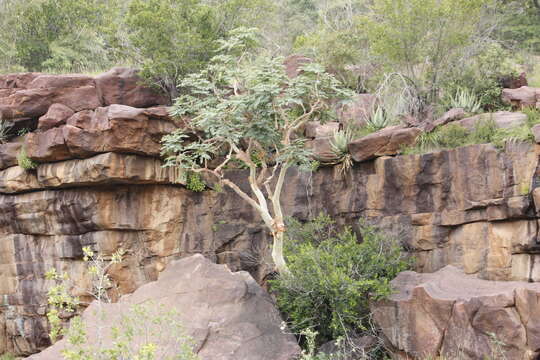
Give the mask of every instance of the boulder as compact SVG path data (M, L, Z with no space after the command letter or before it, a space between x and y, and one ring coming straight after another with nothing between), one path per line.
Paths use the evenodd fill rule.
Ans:
M94 79L90 76L74 74L64 75L40 75L36 77L33 81L28 84L27 88L33 89L68 88L77 88L89 86L95 86Z
M332 143L333 137L319 137L312 140L306 141L306 148L312 151L314 159L321 162L327 164L336 162L339 158L334 151L332 147Z
M354 161L360 162L369 160L380 156L389 155L396 155L405 146L413 145L419 135L422 131L417 128L405 128L401 126L393 126L378 131L351 142L348 147Z
M23 89L27 88L30 83L37 77L43 75L40 73L29 72L25 73L20 73L0 75L0 89Z
M171 103L167 96L155 89L150 88L142 84L142 80L138 75L138 71L132 68L116 67L109 71L96 77L95 81L100 99L104 106L119 104L139 108L148 107L158 105L167 105Z
M65 124L67 119L74 115L74 111L68 107L62 104L53 104L48 110L46 114L39 118L38 129L45 130Z
M448 111L435 121L426 123L423 128L424 131L429 132L433 131L436 127L445 125L450 122L460 120L464 118L466 114L463 108L453 108Z
M375 95L369 94L358 94L351 100L353 101L343 104L338 110L338 117L340 122L344 124L349 124L358 127L363 127L374 111L377 103L377 99Z
M453 266L448 266L434 273L424 274L409 271L401 273L392 282L395 292L389 299L375 303L372 307L375 321L393 349L397 359L422 359L440 356L447 358L471 359L496 358L519 359L535 359L540 355L539 328L537 318L539 313L538 302L540 298L540 284L524 282L498 282L478 279L473 276L467 275Z
M225 265L216 265L198 254L184 259L170 263L157 281L142 286L132 294L121 298L118 303L102 304L100 310L105 322L103 339L105 346L111 346L110 327L133 306L148 303L152 306L164 306L167 310L176 309L188 335L194 339L194 351L201 360L293 360L299 355L300 349L292 335L284 333L280 328L282 320L270 297L247 272L232 273ZM89 342L95 345L97 341L97 326L100 322L99 314L95 314L100 306L94 302L82 315L88 334ZM64 339L39 354L28 357L32 360L56 360L62 358L61 351L69 346ZM151 330L157 330L157 326L150 324L135 324L147 327ZM137 338L132 344L142 340Z
M94 85L88 85L84 86L71 88L67 87L49 87L45 88L39 87L19 90L8 96L0 99L0 111L3 115L5 119L14 119L27 117L32 118L40 117L46 113L51 105L57 103L65 105L75 111L79 111L87 109L94 109L102 105L98 98L96 89ZM63 83L59 80L53 83L57 84ZM40 80L38 76L34 81ZM41 86L41 81L36 84ZM70 80L65 82L69 84ZM74 79L72 83L76 83Z
M456 124L464 127L470 131L474 131L477 126L482 122L488 121L492 120L497 128L509 128L513 127L520 126L526 123L527 119L527 115L521 112L517 112L499 111L500 112L480 114L457 121L456 120Z
M516 89L503 89L502 94L502 100L506 103L520 109L526 107L535 107L536 103L540 97L540 88L534 88L526 86L521 87Z

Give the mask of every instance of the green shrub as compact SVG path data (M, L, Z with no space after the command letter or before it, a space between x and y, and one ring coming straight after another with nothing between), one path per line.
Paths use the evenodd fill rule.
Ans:
M305 225L291 219L288 227L285 253L291 274L283 274L271 282L271 288L276 295L279 308L285 315L293 331L299 333L309 328L317 333L317 344L346 335L358 334L367 331L370 316L369 301L386 297L392 293L390 282L399 272L409 268L410 262L402 252L398 241L363 221L359 222L361 242L350 227L339 230L335 224L328 216L321 215Z
M532 127L540 123L540 111L533 109L525 109L523 110L527 115L527 120L525 124L509 128L498 128L492 119L485 119L478 121L473 131L470 131L463 127L457 124L451 124L438 128L431 132L427 132L423 133L418 137L415 145L411 147L403 149L402 154L422 154L439 150L452 149L463 146L474 144L492 143L499 148L504 148L505 142L534 142L535 138L532 132Z
M26 151L24 147L22 147L18 155L17 156L17 161L19 166L26 170L30 170L35 169L38 165L38 163L37 163L32 160L27 156Z
M205 190L206 186L200 174L193 172L188 172L186 175L186 188L192 191L197 192L201 192Z

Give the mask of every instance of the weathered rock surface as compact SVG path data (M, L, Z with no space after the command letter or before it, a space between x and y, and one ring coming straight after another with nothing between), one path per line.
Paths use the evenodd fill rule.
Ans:
M97 344L97 329L99 324L105 325L104 346L111 346L110 329L131 306L144 304L153 301L157 306L162 305L168 310L176 309L188 335L195 340L194 351L201 360L292 360L296 358L300 350L293 335L283 333L280 328L282 320L270 297L246 271L233 273L224 265L215 265L200 255L196 255L171 263L156 281L142 286L132 294L121 298L117 304L103 304L101 309L105 322L101 323L98 315L93 314L99 309L97 303L92 304L83 314L90 344ZM50 348L29 358L33 360L56 360L62 357L61 350L67 347L66 340L62 340ZM148 326L150 331L159 329L149 324L137 324L141 326Z
M29 158L38 162L50 162L76 158L87 158L99 153L110 152L130 153L151 156L159 156L161 147L160 142L162 136L173 131L177 127L167 115L165 108L153 108L145 109L135 108L123 105L113 105L90 111L78 112L69 118L66 125L55 127L46 131L30 133L26 136L25 147Z
M183 180L178 169L170 168L164 168L162 162L158 159L133 155L127 155L112 153L104 153L87 159L71 160L53 163L41 164L34 170L28 171L16 166L0 171L0 193L18 193L45 189L50 188L93 186L120 184L182 184Z
M466 128L470 131L474 131L477 126L483 122L489 121L493 121L495 125L499 128L509 128L519 126L524 124L527 120L527 115L521 112L517 112L499 111L500 112L480 114L460 120L455 123Z
M360 162L370 160L383 155L396 155L404 146L413 145L421 130L417 128L404 128L400 126L393 126L381 130L351 142L348 147L351 155L355 161Z
M486 358L507 359L536 359L540 353L540 324L537 317L540 311L538 303L540 299L540 284L523 282L497 282L482 280L466 274L454 267L448 266L435 273L429 274L421 274L409 271L401 273L392 283L396 291L389 299L378 303L373 306L375 321L381 328L388 341L395 350L395 359L419 359L433 358L440 355L450 359L482 359Z
M50 105L36 117L9 119L33 131L25 137L26 152L40 165L34 171L24 171L16 165L16 156L20 149L20 139L0 146L0 293L0 350L27 356L49 345L45 314L47 309L45 272L52 267L69 273L77 284L87 284L89 279L82 260L82 246L90 246L107 255L122 247L127 253L123 265L111 268L111 276L118 285L120 294L130 293L152 280L173 260L199 253L234 270L248 270L257 281L262 281L272 268L267 259L270 237L257 214L231 191L194 193L177 183L179 174L163 168L158 158L161 136L176 128L165 107L141 108L115 104L106 106L106 101L140 101L136 83L122 87L122 71L112 74L103 91L95 80L77 76L40 78L41 74L23 74L0 77L0 107L4 112L6 99L23 91L55 91L66 94L69 90L94 87L100 106L80 111L62 102L74 111L73 115L49 129L37 129L39 117L51 110ZM513 143L500 150L491 145L477 145L422 155L394 156L404 144L414 141L420 130L412 128L393 128L384 130L352 143L351 152L359 162L344 176L336 168L324 167L311 174L289 169L282 198L286 214L305 220L323 210L343 223L353 225L359 217L366 217L388 230L397 233L416 260L416 271L434 272L450 264L482 279L540 281L540 244L538 237L540 210L540 189L539 146ZM330 162L336 159L330 147L329 129L314 128L311 146ZM248 191L243 170L229 170L228 177ZM53 84L61 84L72 88L48 87ZM122 94L123 89L133 89L134 93ZM531 305L528 311L535 314L536 308Z
M22 143L20 142L8 142L10 143L0 144L0 170L6 169L6 168L17 165L17 156L20 150Z
M38 129L45 130L65 124L67 119L74 115L74 111L68 107L64 105L60 104L53 104L48 110L46 114L39 118Z
M153 89L143 86L136 70L129 68L116 67L107 72L96 77L95 81L100 99L104 106L115 104L120 104L138 108L142 108L160 105L167 105L171 102L166 96Z
M521 109L525 107L535 107L536 103L540 101L540 88L536 88L525 86L515 89L503 89L502 94L502 100L506 103L513 106L513 107Z

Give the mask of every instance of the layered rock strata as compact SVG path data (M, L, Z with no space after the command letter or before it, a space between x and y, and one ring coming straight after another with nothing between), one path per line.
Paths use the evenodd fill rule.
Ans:
M44 279L44 273L52 267L68 273L82 288L90 282L82 257L82 246L92 246L107 256L120 248L127 250L124 262L109 271L121 294L130 293L154 279L173 260L199 253L216 262L228 264L232 270L248 270L257 281L262 281L272 268L267 257L270 239L258 216L249 206L230 191L194 193L182 187L181 174L160 166L159 145L161 136L180 126L168 117L159 96L147 99L143 87L119 69L100 80L77 76L43 78L41 74L23 74L0 77L0 111L13 123L28 121L30 133L0 146L0 327L0 350L26 356L48 346L46 291L51 284ZM510 144L503 151L491 145L476 145L429 154L388 157L399 151L401 136L410 144L421 130L413 128L399 128L382 131L350 145L358 161L344 177L337 168L323 167L313 174L289 170L283 195L286 213L304 220L325 211L345 224L354 224L359 217L367 217L399 236L416 259L416 271L434 272L450 264L482 279L540 281L540 247L537 237L540 195L537 145ZM340 125L335 122L325 129L310 129L313 140L324 139L324 148L328 150L329 138ZM79 89L96 92L76 106L61 97L76 94ZM16 165L23 146L28 157L38 165L35 169L25 170ZM242 170L231 170L228 176L248 191ZM27 92L52 92L55 96L33 96L34 103L21 100Z

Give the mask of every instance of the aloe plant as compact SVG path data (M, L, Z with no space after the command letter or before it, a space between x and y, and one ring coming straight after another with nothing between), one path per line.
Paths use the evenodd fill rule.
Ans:
M472 113L478 113L481 108L481 102L473 93L466 89L458 89L455 95L450 98L450 103L451 107L456 108L462 108L466 111Z

